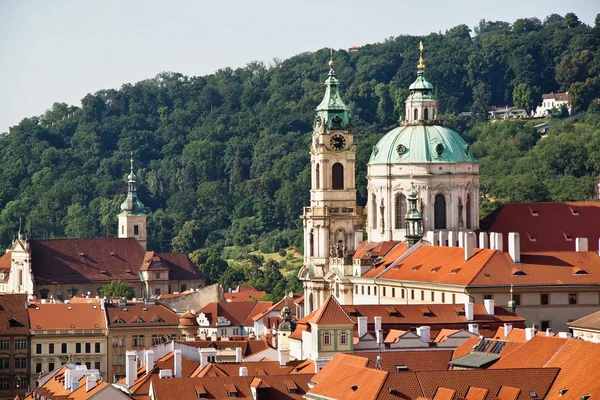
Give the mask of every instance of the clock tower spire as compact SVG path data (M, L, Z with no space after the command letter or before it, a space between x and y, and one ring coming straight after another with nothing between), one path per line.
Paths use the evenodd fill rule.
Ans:
M311 205L305 208L302 216L304 228L304 265L299 275L305 286L305 312L312 312L323 304L329 293L328 283L324 278L332 271L331 264L337 265L336 270L343 276L352 274L351 255L362 240L363 208L356 205L355 169L356 149L348 110L339 93L338 82L334 68L334 61L330 58L329 65L330 69L325 84L325 93L323 99L317 107L313 128L311 148Z

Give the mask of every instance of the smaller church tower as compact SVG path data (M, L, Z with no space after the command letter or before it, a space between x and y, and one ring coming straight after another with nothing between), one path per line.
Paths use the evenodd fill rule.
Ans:
M128 176L128 192L127 197L120 207L122 211L118 217L119 222L118 233L118 238L135 238L146 251L147 246L147 232L146 223L147 215L143 212L144 206L138 198L137 193L136 176L134 172L133 161L133 152L130 161L130 173Z
M413 183L411 187L408 197L408 209L405 218L405 231L406 247L409 248L421 240L423 235L422 222L422 216L417 207L418 193Z

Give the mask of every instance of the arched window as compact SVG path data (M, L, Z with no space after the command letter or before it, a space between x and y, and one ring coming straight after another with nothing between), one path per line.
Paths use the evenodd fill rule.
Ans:
M18 271L18 286L22 286L23 284L23 271L24 270L20 269Z
M414 110L414 119L415 121L418 120L418 110L416 107Z
M308 304L309 308L308 312L311 313L313 311L314 303L313 293L311 292L308 297Z
M427 120L428 120L428 109L425 109L424 112L424 118L422 119Z
M314 256L314 233L312 229L311 228L309 239L309 253L311 257Z
M335 163L332 167L332 189L335 190L340 190L344 189L344 169L343 165L339 163Z
M320 166L317 162L315 171L316 177L316 189L320 189Z
M434 229L446 229L446 204L445 197L441 194L435 195L434 212Z
M407 208L407 204L406 197L402 193L398 193L396 197L396 210L395 229L404 229L405 220L405 216Z
M376 195L374 194L372 195L371 208L371 229L376 229L377 227L377 206Z
M331 344L331 333L329 331L325 331L323 335L323 344L327 346Z
M335 295L338 299L340 295L340 286L339 282L335 282Z
M48 299L49 294L49 290L47 289L41 289L40 291L40 295L42 299Z
M347 332L345 331L341 331L340 334L340 344L343 345L347 345Z
M466 201L466 228L468 229L472 229L472 225L471 210L472 206L471 205L471 198L470 194L467 194Z

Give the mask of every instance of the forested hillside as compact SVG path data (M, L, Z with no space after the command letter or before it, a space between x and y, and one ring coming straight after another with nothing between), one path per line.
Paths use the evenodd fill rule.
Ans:
M80 107L55 104L42 116L25 119L0 140L0 243L7 248L22 219L34 238L109 236L116 234L116 217L125 192L130 150L134 152L140 198L147 208L149 249L160 251L190 251L209 246L241 246L252 243L266 253L293 246L301 249L301 206L309 204L309 141L314 109L323 96L329 50L303 53L284 61L275 60L270 67L255 61L235 70L227 68L208 76L190 77L175 73L160 73L154 78L84 96ZM586 111L600 88L600 14L593 28L580 23L574 14L548 16L543 22L536 18L505 22L482 22L472 30L465 25L423 37L401 36L363 47L357 52L336 51L334 55L343 98L350 107L358 146L357 177L360 203L365 203L366 164L372 147L388 127L398 123L409 84L415 79L419 39L424 41L427 78L433 83L447 123L465 136L481 163L482 206L487 210L503 201L581 200L593 197L595 181L600 174L600 116L592 110L552 126L548 138L540 141L534 129L520 122L484 123L487 106L513 104L513 96L522 107L538 100L540 93L569 89L575 113ZM454 115L469 110L474 112L474 121L462 121Z

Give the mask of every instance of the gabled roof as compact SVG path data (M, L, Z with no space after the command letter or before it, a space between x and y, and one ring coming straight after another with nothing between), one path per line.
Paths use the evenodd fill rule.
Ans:
M333 296L329 296L323 305L312 317L308 322L312 324L336 325L354 325L354 321L348 316L346 312Z
M404 254L408 250L406 247L406 242L401 242L396 245L388 252L385 255L381 260L375 262L374 267L368 271L364 274L362 276L366 278L374 278L386 268Z
M395 372L399 369L396 367L404 367L409 371L435 371L448 369L448 363L451 359L452 354L452 350L398 350L400 351L370 352L356 352L347 354L358 357L368 359L367 367L379 369L389 372ZM377 356L381 357L381 366L377 368Z
M253 319L255 316L264 312L272 306L272 302L232 302L223 301L219 302L213 302L208 304L195 314L204 313L209 322L209 327L216 327L217 325L218 317L223 317L230 321L232 326L238 325L241 326L253 326Z
M261 298L266 295L266 291L258 291L246 291L238 292L224 293L223 295L226 301L233 302L240 302L257 301Z
M505 203L498 209L481 220L481 229L488 232L498 232L503 234L504 250L508 250L508 232L519 232L521 241L520 246L521 252L558 251L575 251L575 238L588 238L588 247L590 251L597 251L599 234L595 221L600 220L600 202L542 202L538 203Z
M179 323L179 318L178 314L161 304L155 304L133 303L128 302L125 306L122 307L114 303L109 303L105 305L109 327L112 329L119 328L132 327L147 328L165 326L172 326L177 327ZM137 317L144 322L133 322ZM118 318L124 322L118 323L114 323Z
M278 361L245 362L241 363L234 362L224 363L209 363L202 369L198 369L191 374L190 377L230 377L239 376L239 371L240 367L246 367L249 376L284 375L288 375L295 371L300 366L306 362L299 359L295 361L290 361L284 366L280 366ZM310 371L303 370L303 373L314 374L314 369Z
M600 331L600 311L599 311L567 323L570 329L577 328L581 328L591 330L596 330Z
M543 100L554 99L557 101L568 101L569 97L568 92L564 92L556 93L550 92L552 93L542 94L542 98Z
M372 242L362 241L357 248L353 256L353 259L375 259L378 257L383 257L400 242L396 241Z

